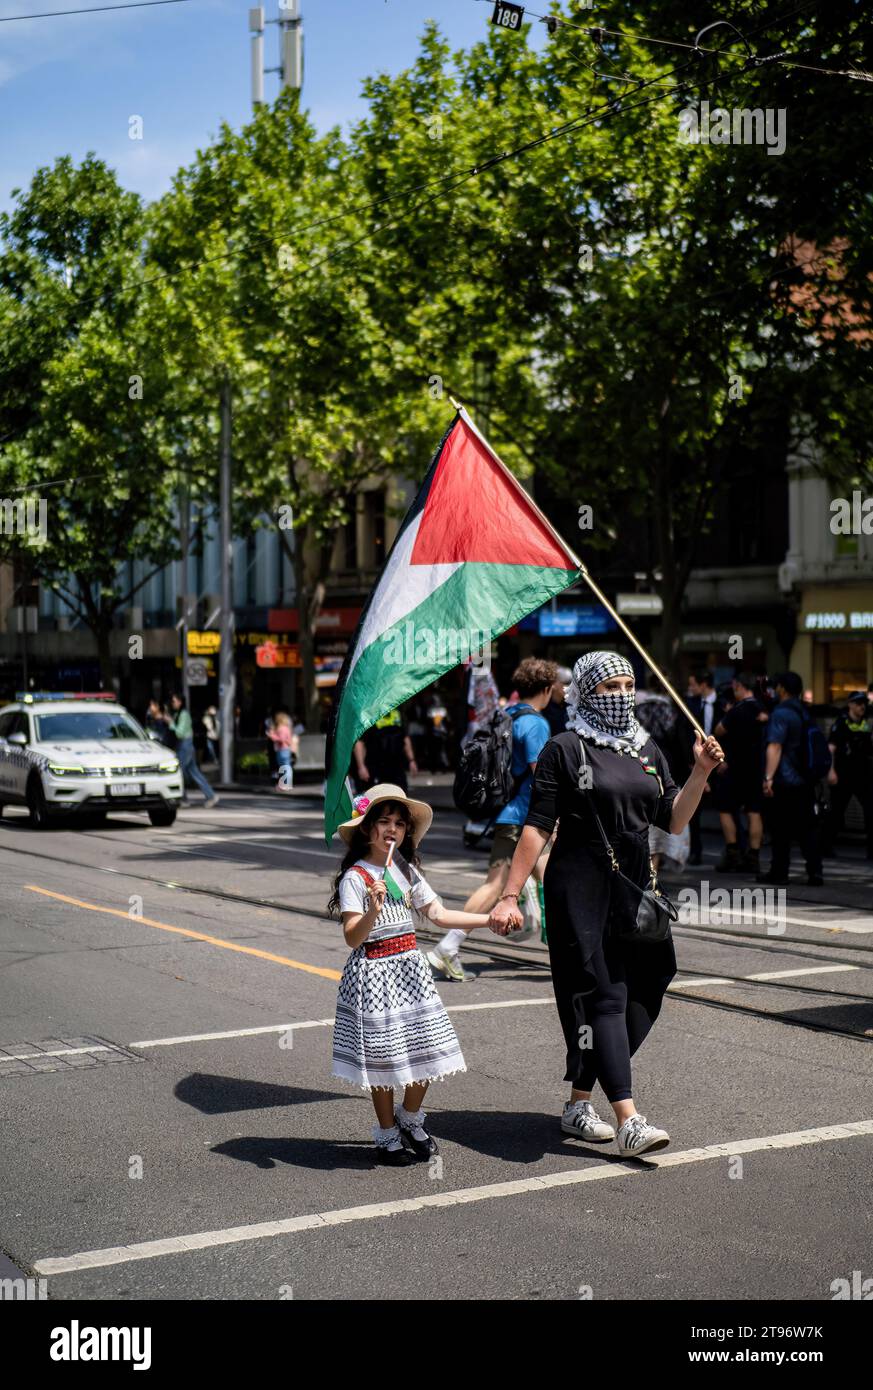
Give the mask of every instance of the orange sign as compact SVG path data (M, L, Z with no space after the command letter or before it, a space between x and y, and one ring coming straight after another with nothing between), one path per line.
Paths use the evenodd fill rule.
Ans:
M302 659L299 646L290 644L278 646L274 642L268 641L256 647L256 664L263 668L302 668Z

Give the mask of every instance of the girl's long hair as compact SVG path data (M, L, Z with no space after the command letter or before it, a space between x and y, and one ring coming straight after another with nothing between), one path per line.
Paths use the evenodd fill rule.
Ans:
M350 843L334 879L332 893L327 905L327 911L330 916L339 918L339 884L344 874L360 859L367 859L370 849L370 832L374 824L385 811L391 810L399 814L408 830L399 851L407 863L416 868L420 868L420 859L417 849L413 847L410 838L413 827L413 819L405 803L393 801L379 801L369 810L359 825L355 826Z

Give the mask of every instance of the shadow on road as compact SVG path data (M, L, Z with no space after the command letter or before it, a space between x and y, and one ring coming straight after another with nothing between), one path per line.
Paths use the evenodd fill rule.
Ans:
M349 1098L343 1093L287 1086L211 1074L193 1073L180 1081L174 1089L174 1097L204 1114L217 1114L300 1105Z

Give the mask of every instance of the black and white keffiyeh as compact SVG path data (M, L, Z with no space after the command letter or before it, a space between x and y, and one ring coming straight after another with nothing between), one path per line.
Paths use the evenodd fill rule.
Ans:
M634 692L594 694L596 686L601 682L615 676L634 676L633 668L625 658L615 653L598 651L585 654L574 665L572 679L566 691L568 727L592 743L636 756L651 736L637 721L634 714L635 700Z

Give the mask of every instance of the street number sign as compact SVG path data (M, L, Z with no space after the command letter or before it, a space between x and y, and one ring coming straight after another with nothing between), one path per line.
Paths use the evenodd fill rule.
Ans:
M512 3L508 3L504 0L497 0L492 17L492 23L515 32L520 29L524 14L524 6Z

